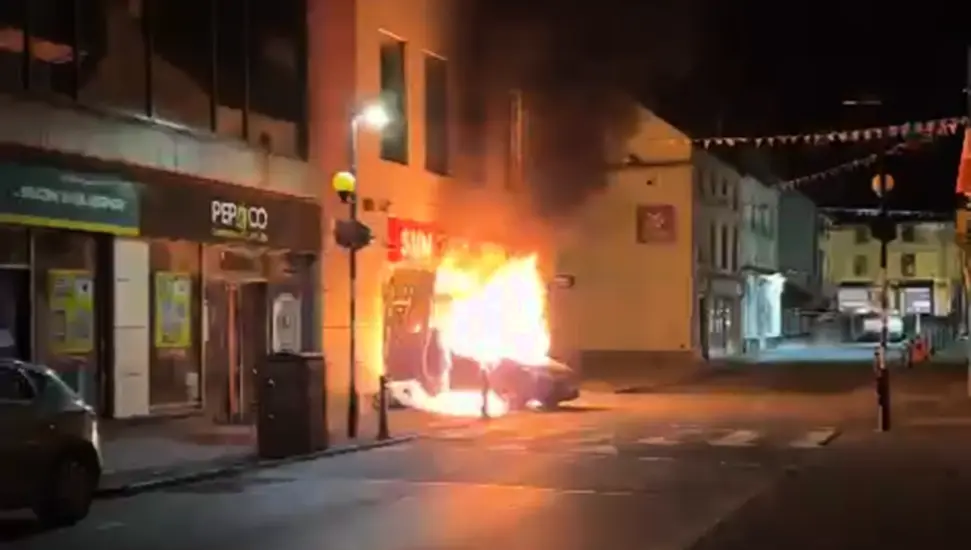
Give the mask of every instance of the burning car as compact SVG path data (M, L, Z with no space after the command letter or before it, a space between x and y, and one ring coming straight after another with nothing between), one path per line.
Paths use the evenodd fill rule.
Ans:
M433 271L403 270L396 272L386 293L385 346L386 367L391 380L392 401L445 414L478 414L481 408L483 385L488 385L487 402L494 413L512 408L549 408L578 397L579 387L574 370L548 356L550 340L546 312L546 288L540 275L535 256L509 259L504 257L468 258L448 256Z

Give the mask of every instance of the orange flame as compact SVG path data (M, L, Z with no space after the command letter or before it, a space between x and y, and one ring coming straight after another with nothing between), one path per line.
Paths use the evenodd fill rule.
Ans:
M546 288L539 270L537 255L509 259L502 253L491 253L472 258L455 254L447 255L436 270L435 286L436 304L428 324L438 332L440 342L446 353L474 360L483 370L489 370L504 360L531 365L547 365L550 345L549 325L546 315ZM475 416L482 410L482 392L451 390L447 373L442 382L442 392L435 396L412 394L413 406L438 413L460 416ZM503 398L492 392L486 399L490 416L500 416L510 408Z

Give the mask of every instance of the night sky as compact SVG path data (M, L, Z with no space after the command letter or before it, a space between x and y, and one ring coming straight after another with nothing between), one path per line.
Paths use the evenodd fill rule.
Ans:
M773 2L742 0L730 2L713 0L691 8L697 17L689 39L695 41L690 74L670 90L651 82L638 83L642 97L653 98L656 109L696 134L777 134L884 125L903 122L964 115L968 111L963 90L966 79L966 46L971 43L971 8L956 2L893 3L855 0L846 2ZM954 183L961 142L960 136L943 138L887 162L897 185L890 199L892 208L948 210L954 206ZM880 143L854 146L791 146L779 148L772 158L783 179L811 173L881 149ZM843 176L800 186L801 190L824 206L870 206L876 201L868 186L875 169L865 168ZM880 98L881 106L845 107L841 101L864 97Z

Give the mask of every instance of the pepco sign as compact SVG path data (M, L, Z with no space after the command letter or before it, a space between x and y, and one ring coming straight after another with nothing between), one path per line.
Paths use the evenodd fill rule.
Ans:
M266 231L269 226L269 218L267 210L260 206L250 206L227 201L213 200L211 204L211 221L213 234L221 237L242 239L263 242L267 241Z

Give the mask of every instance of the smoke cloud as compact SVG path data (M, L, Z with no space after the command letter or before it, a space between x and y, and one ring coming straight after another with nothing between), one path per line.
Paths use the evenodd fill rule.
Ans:
M660 0L644 3L615 0L598 0L583 3L558 0L453 0L458 11L452 15L454 52L465 127L470 135L482 130L484 121L497 115L483 115L481 104L496 104L495 98L505 98L511 89L523 90L528 110L528 207L534 216L551 222L570 215L585 199L605 186L604 143L624 141L636 131L636 105L626 93L668 93L689 77L698 43L698 0Z

